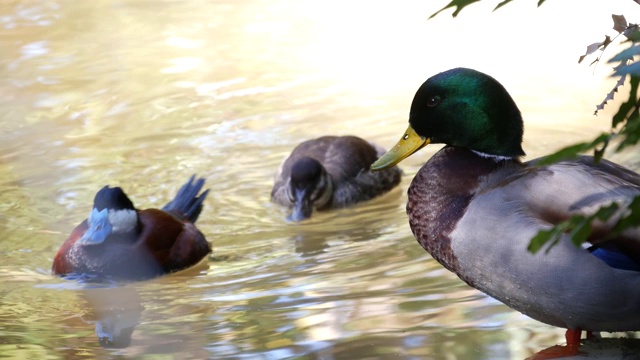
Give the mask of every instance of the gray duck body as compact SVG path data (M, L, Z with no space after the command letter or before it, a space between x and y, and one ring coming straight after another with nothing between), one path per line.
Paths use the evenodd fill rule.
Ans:
M640 175L606 160L594 165L591 156L541 167L531 166L536 160L524 164L516 159L498 160L481 156L467 149L447 146L434 155L417 173L410 187L407 208L411 228L418 242L439 262L467 283L530 317L554 326L595 331L640 331L640 272L612 267L583 247L576 247L567 236L547 252L543 250L534 255L527 250L530 241L537 233L576 214L591 215L601 206L615 202L625 208L634 196L640 195ZM640 228L634 228L610 239L611 224L597 224L589 241L593 244L613 244L633 261L640 264Z

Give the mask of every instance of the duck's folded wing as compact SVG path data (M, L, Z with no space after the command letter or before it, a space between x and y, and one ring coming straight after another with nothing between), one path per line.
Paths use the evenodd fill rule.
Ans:
M591 157L582 157L575 161L562 162L542 167L529 167L523 174L514 179L509 179L501 189L508 193L507 198L527 204L526 211L532 216L553 225L569 219L575 215L589 216L594 214L602 207L616 203L619 208L616 214L606 222L596 221L592 224L593 232L588 240L594 244L613 241L623 243L640 257L640 226L630 228L615 236L612 232L614 226L618 219L628 213L628 208L635 197L640 196L640 174L603 159L597 165Z
M450 235L451 268L468 283L529 316L556 326L619 329L623 328L636 329L639 323L638 309L640 252L640 231L636 228L612 237L612 223L598 224L591 240L597 245L587 246L589 250L573 245L568 236L562 236L556 245L534 254L526 250L532 239L540 230L547 230L574 215L592 215L601 206L615 202L624 208L640 193L639 176L612 163L596 164L582 160L541 167L527 166L517 170L507 168L491 173L472 196ZM504 176L500 171L508 172L512 175Z
M566 220L575 215L593 215L600 207L609 205L615 201L623 210L630 204L634 197L640 195L640 174L635 173L619 165L603 160L596 165L590 157L584 157L576 161L560 162L549 166L528 168L524 174L506 184L504 188L514 197L520 197L530 205L530 209L535 214L553 223Z

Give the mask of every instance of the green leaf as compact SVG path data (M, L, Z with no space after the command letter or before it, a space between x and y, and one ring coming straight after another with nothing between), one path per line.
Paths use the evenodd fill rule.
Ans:
M573 215L570 219L557 224L553 227L549 229L539 231L532 239L529 244L528 250L533 253L540 251L543 247L547 246L546 251L547 252L561 240L563 235L567 234L573 243L578 246L587 241L591 232L591 224L594 216L587 217L580 215Z
M575 246L579 246L583 243L587 241L592 229L591 226L592 217L575 216L570 219L571 228L572 228L568 235Z
M605 206L600 208L593 217L603 222L609 220L616 212L619 208L618 204L612 202L609 206Z
M608 134L607 138L602 144L599 149L596 144L596 146L594 149L593 158L594 156L594 162L597 163L601 160L609 143L609 140L612 136Z
M632 112L620 134L622 138L622 140L616 149L618 152L629 146L636 145L640 140L640 117L638 114L639 109L637 105L636 105L633 112Z
M454 17L456 17L463 8L475 2L481 1L479 0L452 0L450 3L430 16L429 19L430 19L436 16L441 12L449 8L456 7L456 9L452 15Z
M607 133L603 133L591 142L585 142L572 145L559 150L554 153L547 156L535 163L538 166L549 165L557 162L563 160L574 158L579 154L593 149L601 145L605 145L609 140L612 135Z
M455 18L463 8L471 4L481 0L452 0L450 3L430 16L429 19L430 19L436 16L441 12L449 8L456 7L456 9L452 15ZM514 0L504 0L498 4L494 9L494 11L509 3ZM539 0L537 6L540 7L546 0Z
M530 242L528 247L528 251L535 254L546 244L559 236L560 232L555 227L548 230L542 230L537 233Z
M620 61L629 60L633 60L634 56L639 55L640 55L640 45L634 45L629 48L622 51L616 55L608 61L610 63Z
M618 69L614 72L614 75L618 75L619 76L629 74L632 76L640 77L640 62L633 62L630 64L625 66Z
M601 207L596 213L590 216L574 215L568 220L558 223L552 228L539 231L530 242L528 248L530 252L535 253L547 245L547 252L560 241L564 233L568 236L574 245L579 246L584 243L589 241L589 237L592 232L592 224L595 219L605 222L615 215L621 207L615 203L611 203L610 205ZM640 225L640 196L636 196L628 206L629 212L614 225L612 229L612 236L618 236L623 230Z
M615 225L614 230L617 234L625 230L625 229L638 226L640 223L640 196L636 196L632 201L629 206L629 213L619 220L617 224Z
M623 34L629 41L636 42L640 41L640 29L638 25L636 24L631 24L623 33Z
M501 2L494 8L494 11L498 9L512 1L513 0L505 0Z

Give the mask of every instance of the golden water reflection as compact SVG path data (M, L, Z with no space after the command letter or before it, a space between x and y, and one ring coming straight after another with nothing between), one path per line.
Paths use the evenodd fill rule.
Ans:
M30 1L0 1L0 197L0 255L0 354L15 358L59 358L171 356L178 358L285 358L520 359L563 340L562 331L530 320L470 288L433 261L413 240L404 211L406 189L418 168L438 147L430 147L403 163L405 175L400 189L370 203L318 216L302 226L285 223L285 212L268 201L273 174L285 155L300 141L323 134L356 134L389 147L406 126L408 107L416 89L428 76L451 67L468 66L490 73L504 83L521 107L526 121L525 149L531 158L591 136L608 125L606 113L593 118L593 108L611 88L606 63L593 70L576 62L588 44L600 40L611 24L609 13L637 14L634 2L597 2L585 8L579 0L549 1L536 10L534 1L518 1L492 14L490 1L474 5L453 20L446 13L427 22L427 17L447 2L419 1L392 2L291 0L195 1ZM138 207L162 206L192 172L207 178L211 191L198 225L215 247L212 257L193 270L141 283L100 287L50 277L51 259L72 228L88 214L95 191L106 184L122 186ZM101 346L99 336L120 329L119 346ZM636 151L613 157L638 171L640 164Z

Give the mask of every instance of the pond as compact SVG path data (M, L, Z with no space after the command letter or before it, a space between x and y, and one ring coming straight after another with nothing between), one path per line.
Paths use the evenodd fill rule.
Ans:
M355 134L390 148L403 133L412 96L426 77L455 66L474 67L499 79L512 94L524 114L527 159L537 157L574 142L587 140L608 127L611 110L592 116L593 110L613 85L606 62L594 68L576 61L588 45L611 33L611 13L638 14L633 1L598 2L586 10L581 1L548 1L537 10L535 1L518 1L492 13L493 2L477 3L453 19L450 10L429 21L428 17L449 1L240 0L236 1L52 0L0 1L0 239L0 356L19 359L136 358L325 359L521 359L564 340L564 331L532 320L473 289L436 263L413 239L405 213L406 191L415 172L439 147L431 145L401 164L404 174L400 187L385 196L352 208L319 214L304 224L287 223L285 210L268 201L273 177L280 162L298 142L326 134ZM89 214L95 192L104 185L121 186L139 208L162 207L193 173L205 177L211 191L197 225L213 245L213 254L193 269L152 280L133 283L85 284L51 276L52 258L71 230ZM638 171L640 159L635 150L607 157ZM98 342L98 334L117 334L110 345Z

